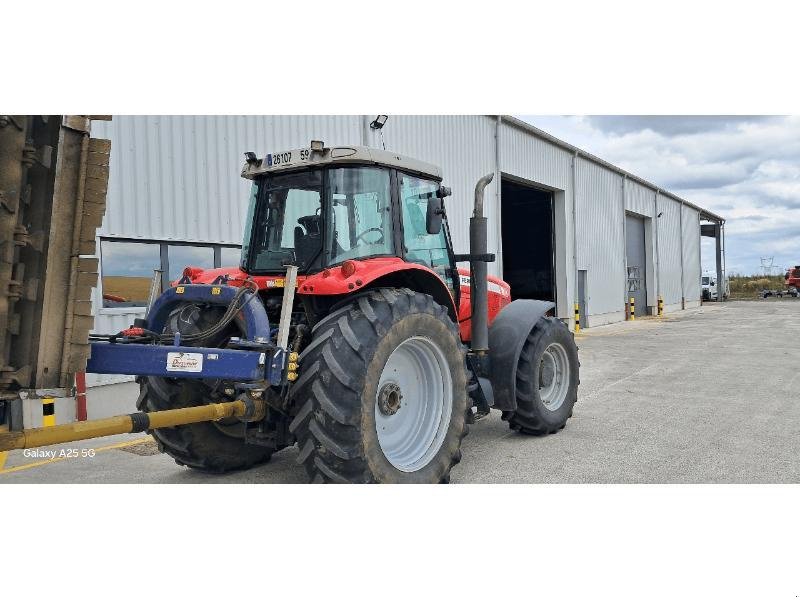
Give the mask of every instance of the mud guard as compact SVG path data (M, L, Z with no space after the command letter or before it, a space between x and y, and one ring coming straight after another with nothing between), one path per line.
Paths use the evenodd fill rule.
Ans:
M489 352L491 368L490 379L493 387L494 401L493 408L505 411L513 411L517 409L516 396L516 371L519 358L524 342L540 318L555 306L553 302L521 299L512 302L502 309L489 328Z

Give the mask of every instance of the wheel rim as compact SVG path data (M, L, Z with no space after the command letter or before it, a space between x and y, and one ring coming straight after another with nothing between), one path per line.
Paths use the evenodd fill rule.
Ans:
M566 350L560 343L551 343L544 351L541 358L539 368L539 396L545 408L551 411L557 411L563 404L567 395L569 384L570 367Z
M375 418L378 441L385 456L394 467L405 472L413 472L424 468L436 455L443 444L452 415L452 378L444 354L440 348L427 338L415 337L406 340L392 352L380 376L375 399Z

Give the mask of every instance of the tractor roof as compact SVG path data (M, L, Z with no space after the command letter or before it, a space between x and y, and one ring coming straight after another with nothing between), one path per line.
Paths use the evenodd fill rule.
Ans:
M252 155L244 166L241 174L243 178L251 179L267 173L307 169L320 166L357 164L385 166L415 173L441 181L442 177L439 167L394 152L361 146L338 146L319 150L303 148L268 154L260 159L253 160Z

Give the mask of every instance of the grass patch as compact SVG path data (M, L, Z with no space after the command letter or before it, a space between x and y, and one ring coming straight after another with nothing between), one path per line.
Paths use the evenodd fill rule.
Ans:
M730 298L750 298L759 297L761 290L767 289L772 290L778 290L785 289L784 275L764 276L759 274L754 276L732 276L729 278Z

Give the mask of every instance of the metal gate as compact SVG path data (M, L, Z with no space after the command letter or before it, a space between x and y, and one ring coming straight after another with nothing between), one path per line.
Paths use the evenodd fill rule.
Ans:
M647 314L646 279L645 223L643 218L628 214L626 218L626 261L627 267L626 290L626 302L631 298L635 298L635 308L637 317Z

